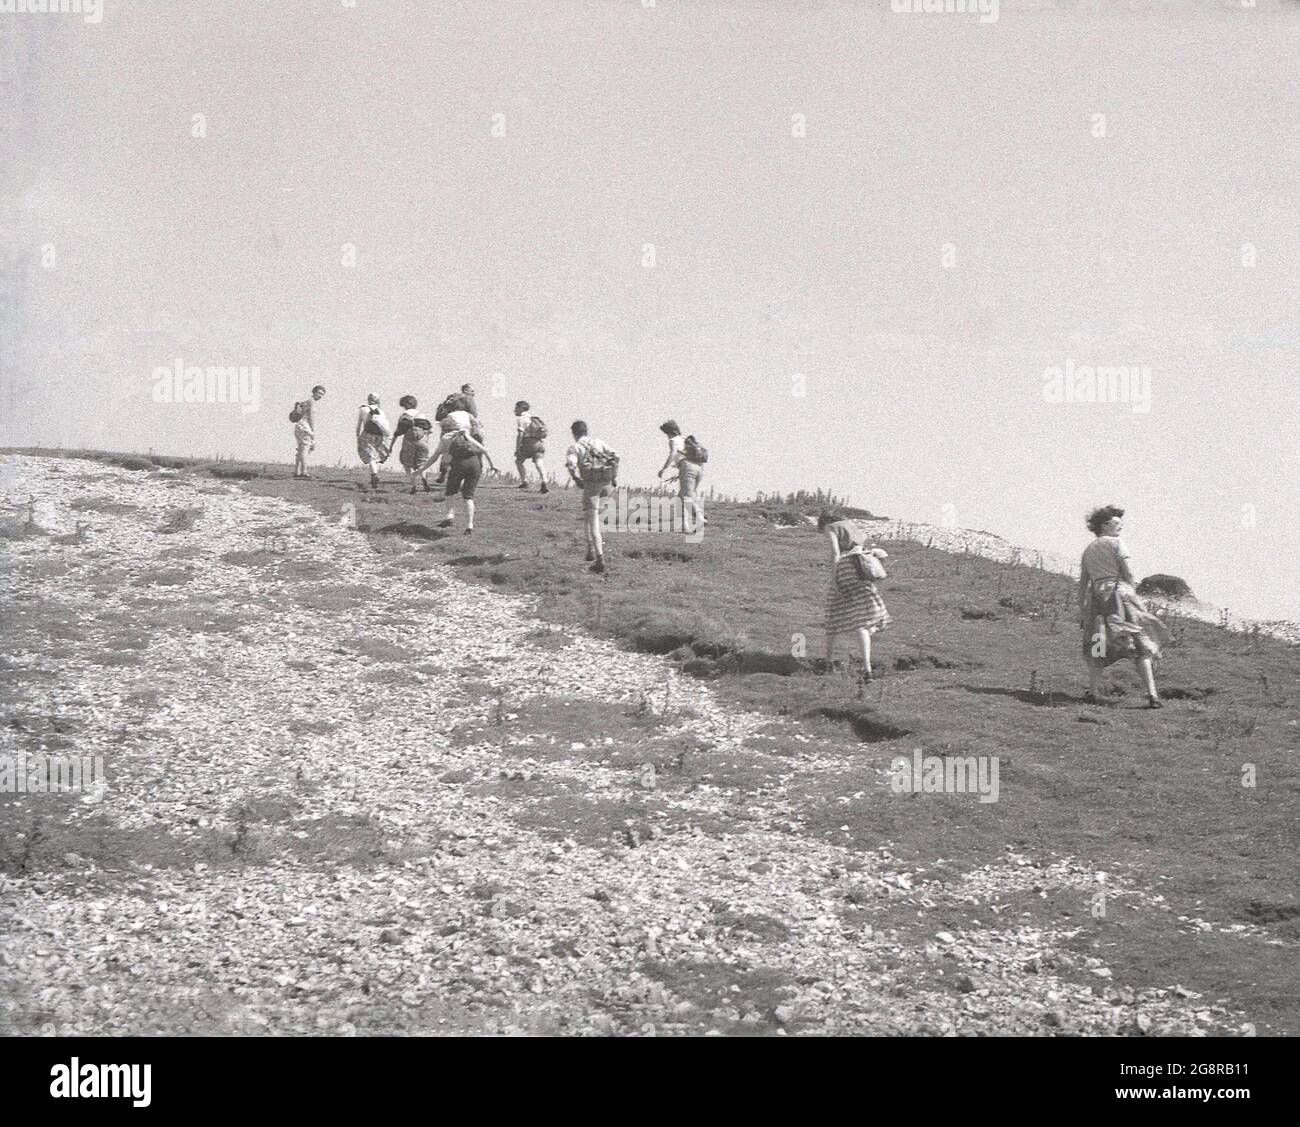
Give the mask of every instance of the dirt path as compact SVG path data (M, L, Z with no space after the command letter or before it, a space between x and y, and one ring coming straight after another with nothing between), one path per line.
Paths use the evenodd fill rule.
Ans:
M522 601L467 585L415 556L383 556L347 527L296 505L179 475L134 473L64 460L7 457L0 462L1 504L34 502L35 530L14 525L0 546L5 575L3 756L102 755L108 778L104 795L1 794L0 1031L78 1033L627 1032L1209 1032L1235 1030L1241 1019L1169 986L1136 993L1113 981L1101 960L1064 954L1071 931L1040 926L1008 904L1058 889L1147 897L1142 888L1067 859L1015 856L950 883L899 870L888 851L854 852L805 833L789 788L802 775L851 766L842 754L759 716L721 707L704 684L677 675L667 662L543 625ZM921 911L939 904L961 909L970 926L932 934L916 927ZM688 755L709 764L686 785L677 777Z

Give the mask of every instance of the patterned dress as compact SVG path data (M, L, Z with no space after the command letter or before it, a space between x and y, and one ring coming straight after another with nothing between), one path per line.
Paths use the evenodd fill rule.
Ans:
M1149 611L1147 604L1122 574L1121 562L1128 559L1127 549L1118 537L1099 537L1085 551L1081 563L1081 585L1083 589L1082 648L1085 659L1091 663L1103 667L1124 659L1144 656L1156 659L1170 639L1169 631L1162 621Z
M860 578L852 556L843 554L861 545L854 539L853 531L847 523L840 521L828 526L828 530L835 535L841 555L836 565L828 596L825 629L828 634L837 634L864 629L874 633L888 626L891 619L884 602L872 581Z

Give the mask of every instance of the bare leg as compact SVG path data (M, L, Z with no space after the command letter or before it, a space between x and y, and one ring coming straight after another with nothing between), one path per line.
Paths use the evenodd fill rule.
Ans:
M1152 660L1149 656L1143 655L1136 658L1136 664L1146 690L1148 698L1153 704L1159 703L1159 699L1154 679Z
M1102 694L1101 667L1094 661L1085 659L1089 678L1089 694L1095 698L1100 698Z
M871 662L871 635L869 630L865 628L858 628L858 634L862 651L864 666L864 672L866 676L870 676L872 671Z
M466 515L466 524L467 530L472 530L474 526L475 506L474 500L468 498L464 500L464 504Z

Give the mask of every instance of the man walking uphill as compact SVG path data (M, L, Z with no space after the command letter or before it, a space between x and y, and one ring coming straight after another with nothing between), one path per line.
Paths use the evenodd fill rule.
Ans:
M578 419L570 427L575 441L566 452L566 468L570 477L581 489L584 521L587 543L587 561L593 561L590 570L597 573L605 573L604 548L600 522L600 502L617 488L618 455L602 441L590 436L586 422Z

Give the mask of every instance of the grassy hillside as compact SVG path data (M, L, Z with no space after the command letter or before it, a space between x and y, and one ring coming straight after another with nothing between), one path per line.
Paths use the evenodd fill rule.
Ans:
M185 470L231 480L254 495L290 499L352 524L384 561L381 575L410 577L443 563L465 580L532 599L535 614L559 628L609 636L630 649L669 655L685 672L707 680L722 701L792 722L749 740L754 758L721 757L689 742L658 744L660 798L718 787L742 806L771 791L775 761L834 752L825 771L805 771L783 781L782 804L798 834L867 855L884 849L900 866L938 881L1002 866L1009 855L1084 860L1128 889L1099 908L1095 889L1041 887L1032 879L995 907L909 902L871 915L919 943L993 914L1027 927L1076 927L1071 951L1053 971L1102 992L1113 987L1089 974L1089 960L1099 958L1134 989L1176 984L1244 1013L1263 1032L1300 1033L1300 912L1295 869L1300 783L1296 752L1300 662L1295 647L1173 618L1176 642L1156 672L1168 706L1148 712L1131 667L1115 666L1107 676L1119 693L1111 704L1086 705L1071 582L1043 571L931 550L916 542L888 542L890 577L880 585L895 624L874 640L878 680L864 690L850 668L824 667L820 623L829 574L824 539L782 502L713 504L701 543L670 534L612 534L606 576L589 574L583 562L578 500L573 491L520 492L505 478L481 486L475 536L435 528L442 504L387 477L378 496L360 490L361 473L325 471L313 482L292 482L287 466L185 465ZM931 755L997 755L1001 765L1000 801L983 805L961 795L898 795L880 783L880 770L916 747ZM550 692L514 712L511 730L547 732L563 651L537 681ZM556 826L573 835L589 817L602 835L610 830L598 805L577 803ZM291 559L300 546L288 525L266 548ZM411 608L418 619L436 629L437 609ZM380 605L373 613L402 616L402 606ZM610 756L593 751L593 767L610 765ZM842 910L866 911L850 899Z

